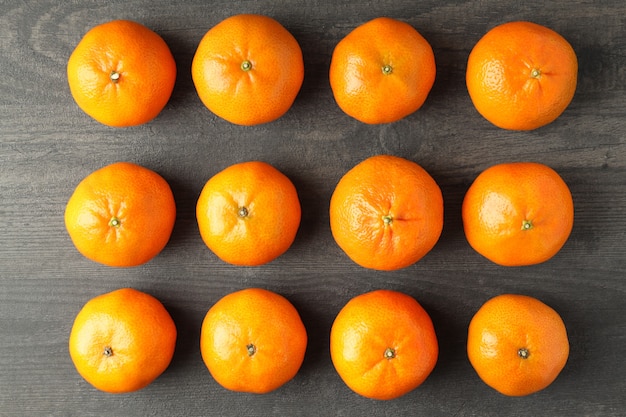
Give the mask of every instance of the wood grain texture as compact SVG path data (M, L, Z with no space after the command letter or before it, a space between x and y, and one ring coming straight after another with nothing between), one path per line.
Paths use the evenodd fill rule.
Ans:
M311 416L419 415L438 416L622 416L626 414L626 361L622 358L626 337L626 4L622 0L590 1L365 1L221 1L105 0L61 2L0 0L0 215L3 227L0 236L0 416ZM381 152L402 156L424 165L442 187L445 203L445 230L435 249L416 265L397 272L368 271L353 264L334 243L328 225L328 202L339 177L362 159ZM202 35L221 19L240 12L270 14L292 32L303 48L306 80L291 110L280 120L263 126L239 128L215 117L203 107L194 90L190 74L191 59ZM500 22L524 19L547 25L569 39L580 61L578 90L569 108L555 123L531 132L509 132L493 127L475 112L465 88L464 73L468 53L483 33ZM575 226L569 241L557 256L545 264L522 268L503 268L489 263L471 250L463 236L460 209L464 193L478 173L494 163L528 159L553 166L571 187L575 204ZM401 290L416 297L432 315L442 351L436 369L423 386L396 401L378 402L358 397L340 382L328 354L329 330L335 315L349 298L377 287ZM74 248L63 226L63 211L74 186L91 171L118 160L134 161L159 172L172 186L179 210L171 242L159 256L141 268L113 269L85 260ZM80 111L70 96L65 73L66 59L85 32L94 25L117 18L135 19L161 34L172 50L180 71L172 98L160 116L146 125L121 130L101 126ZM277 391L261 396L227 392L213 381L199 354L199 326L209 306L226 293L253 285L285 294L301 312L310 339L303 367L295 379ZM127 285L155 294L171 312L180 333L172 366L151 386L134 394L117 396L96 392L77 375L67 353L67 340L74 316L90 297ZM438 79L423 109L391 125L368 126L346 117L334 103L327 77L333 46L357 24L382 15L403 19L418 29L434 47ZM203 245L195 221L195 202L206 179L232 163L254 159L268 161L289 176L297 187L303 208L302 224L292 248L275 261L262 267L242 268L223 264ZM472 315L487 298L507 291L537 296L557 310L566 322L572 347L569 362L556 382L544 391L526 398L505 398L485 386L474 373L465 355L466 328Z

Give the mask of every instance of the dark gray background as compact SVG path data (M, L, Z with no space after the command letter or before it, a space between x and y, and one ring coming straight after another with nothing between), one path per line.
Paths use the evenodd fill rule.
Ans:
M0 1L0 416L175 416L417 415L438 416L617 416L626 414L625 318L626 224L626 4L623 0L529 1L272 1ZM353 165L380 152L406 157L424 166L441 186L445 201L445 226L440 240L432 252L414 266L395 272L376 272L356 266L336 246L329 231L328 202L337 180ZM304 85L291 110L277 122L255 127L238 127L215 117L200 103L191 81L190 66L194 51L204 32L224 18L242 12L263 13L278 19L297 38L303 50L306 70ZM569 108L555 123L531 132L506 132L487 123L473 108L463 81L467 57L474 43L494 25L521 18L548 25L570 41L580 60L578 90ZM477 255L464 240L460 212L463 195L476 175L491 164L518 160L543 162L558 171L570 186L575 204L575 226L568 242L557 256L542 265L520 268L500 268ZM329 330L336 313L352 296L378 288L399 289L417 298L432 316L440 343L440 357L434 372L421 387L398 400L383 402L361 398L349 390L334 371L328 351ZM161 254L143 267L116 270L90 262L77 253L63 227L64 206L77 183L93 170L119 160L135 161L160 173L172 186L179 211L171 241ZM86 31L94 25L117 18L135 19L153 29L167 41L175 57L179 71L173 97L158 118L143 126L116 130L99 124L80 111L70 95L65 74L68 56ZM310 338L304 364L295 379L275 392L262 396L228 392L214 382L201 360L198 341L201 322L210 305L228 292L256 285L284 294L300 310ZM344 115L334 103L327 76L333 46L356 25L382 15L403 19L420 31L433 46L437 63L437 81L422 110L395 124L367 126ZM68 334L77 311L91 297L127 285L156 295L170 311L180 332L175 356L169 369L149 387L134 394L114 396L96 391L76 374L67 351ZM220 261L202 243L195 221L195 202L206 179L232 163L255 159L269 162L289 176L298 189L303 209L302 223L293 247L275 262L256 268L233 267ZM558 381L541 393L523 398L506 398L482 384L472 369L465 355L466 329L473 314L487 298L509 291L536 296L560 312L570 335L571 355Z

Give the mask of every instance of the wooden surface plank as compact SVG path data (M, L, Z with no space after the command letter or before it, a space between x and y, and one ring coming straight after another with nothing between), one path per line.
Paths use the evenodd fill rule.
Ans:
M4 226L0 238L0 416L135 416L158 415L211 416L408 415L455 416L618 416L626 414L624 346L626 342L626 57L626 5L622 0L588 1L364 1L155 1L123 0L58 2L29 0L0 2L0 198L0 217ZM403 156L422 164L440 184L445 198L445 225L442 237L432 252L416 265L396 272L368 271L353 264L334 243L328 225L328 202L335 185L344 172L366 157L381 153ZM260 127L238 127L216 118L202 106L191 83L190 66L195 48L205 31L229 15L246 12L267 14L279 20L299 40L305 59L305 82L293 108L280 120ZM489 125L473 108L464 85L465 64L471 47L489 28L506 21L524 19L547 25L566 37L577 52L580 64L578 90L569 108L555 123L531 132L507 132ZM576 209L574 231L562 251L547 263L522 269L495 266L473 252L464 239L460 214L462 197L477 173L494 163L529 159L553 166L571 187ZM328 333L335 315L349 298L377 287L401 290L416 297L432 315L442 351L436 369L423 386L396 401L369 401L351 392L334 372L328 351ZM143 267L116 270L92 263L77 253L63 227L63 211L74 186L91 171L118 160L131 160L158 171L171 185L179 208L172 240L161 254ZM160 116L144 126L115 130L98 124L76 108L66 83L65 64L75 45L91 26L117 18L136 19L161 34L173 51L179 72L173 96ZM262 286L287 296L302 314L310 339L303 367L294 380L273 393L261 396L228 392L215 383L201 361L198 345L200 324L208 308L225 293L250 286ZM75 314L90 297L127 285L152 293L168 307L180 332L173 364L155 383L135 394L116 396L96 392L77 375L67 353L67 338ZM437 62L437 81L423 109L391 125L368 126L348 118L335 105L328 82L328 66L334 45L356 25L381 15L403 19L418 29L432 44ZM303 208L302 224L292 248L277 260L263 267L241 268L223 264L202 244L195 221L195 201L206 179L229 164L252 159L265 160L286 173L297 187ZM472 315L487 298L508 291L536 296L557 309L566 323L572 348L569 362L556 382L543 392L524 398L505 398L485 386L474 373L465 356L466 328Z

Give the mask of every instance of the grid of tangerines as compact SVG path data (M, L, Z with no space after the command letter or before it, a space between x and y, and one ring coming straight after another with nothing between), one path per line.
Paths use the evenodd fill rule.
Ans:
M345 174L331 197L331 228L336 242L355 263L367 268L390 270L404 268L420 260L437 243L443 224L443 206L440 188L425 170L413 162L386 154L366 159ZM251 125L270 122L282 116L291 106L301 86L303 75L302 52L292 35L274 19L258 15L237 15L220 22L203 37L192 63L192 76L199 96L209 110L232 123ZM564 111L574 95L577 62L571 46L553 30L528 22L510 22L491 29L475 46L468 59L467 87L477 111L494 124L505 129L528 130L553 122ZM463 202L464 229L470 246L493 262L509 266L529 265L547 261L562 248L573 226L573 202L568 187L554 170L537 162L495 165L477 176ZM350 388L367 398L390 399L406 394L424 381L435 365L438 347L430 318L417 302L403 294L381 290L353 298L338 315L331 332L331 356L338 373ZM134 21L114 21L94 27L77 46L68 63L68 79L73 96L80 108L99 122L118 127L145 123L156 117L170 98L176 74L175 64L167 46L157 34ZM118 163L93 172L78 185L66 208L65 224L76 248L88 258L112 266L135 266L149 261L165 247L173 227L175 207L169 186L157 173L133 164ZM378 18L359 26L336 45L329 72L334 98L343 112L365 123L391 123L416 112L426 99L435 78L434 54L429 44L412 26L394 19ZM260 265L271 261L289 249L299 226L300 210L297 193L288 178L267 163L250 162L233 165L209 180L199 197L197 215L203 240L222 260L237 265ZM489 386L507 395L526 395L549 386L565 365L569 349L564 325L554 310L531 297L503 295L486 302L471 322L467 353L478 374ZM201 347L204 361L216 380L228 389L256 392L273 391L294 377L302 362L307 337L293 305L276 294L271 294L273 305L254 304L268 294L242 291L243 304L228 312L240 326L250 325L250 317L239 316L249 303L273 317L276 302L286 304L293 319L288 334L301 333L299 345L283 339L291 366L279 369L269 366L242 368L242 374L225 373L217 358L233 352L217 352L216 334L224 330L217 324L203 326ZM125 392L143 388L168 367L173 348L149 376L120 360L119 346L105 345L91 364L116 362L125 366L105 367L104 376L86 366L94 342L93 323L85 325L79 318L93 300L78 315L70 339L70 350L79 374L102 391ZM556 41L556 49L548 52L569 75L565 79L542 81L549 73L527 63L528 77L519 88L530 91L528 101L539 82L552 82L557 90L544 112L534 112L504 89L514 84L509 72L488 72L499 46L513 50L513 61L503 61L514 69L522 47L533 50L530 42ZM415 345L429 347L417 352L389 341L374 359L364 356L348 358L347 353L363 348L354 344L372 343L371 336L350 337L363 320L379 334L389 333L387 325L359 309L381 309L397 323L416 323ZM485 344L487 332L494 326L507 331L522 320L530 324L525 337L541 335L557 348L532 350L549 342L538 338L532 348L518 345L513 359L492 353L503 347ZM244 174L250 190L266 196L269 207L285 206L286 226L278 227L248 200L224 201L224 195L234 192ZM230 55L236 66L219 63L226 39L236 44L242 27L246 38L259 39L263 52L251 43L248 59ZM401 381L387 381L384 372L371 373L372 363L398 367L402 356L420 370ZM267 81L250 75L262 71L266 59L289 64L290 72ZM409 189L404 203L366 194L376 185ZM394 59L367 62L368 53L380 57L387 46L374 41L380 34L399 43ZM132 230L133 213L155 213L155 219L142 219L144 230ZM116 199L125 194L142 196L129 211ZM147 67L152 73L145 84L133 86L133 63L140 77ZM136 54L154 48L157 61L138 64ZM244 356L258 358L257 343L245 343ZM109 196L103 207L94 211L94 186L97 194ZM132 233L143 237L156 223L162 226L152 239L134 239ZM543 351L543 361L554 364L550 373L532 361ZM378 175L382 170L396 173L383 185ZM132 350L131 361L141 361L142 352ZM245 234L266 235L263 244ZM249 90L235 88L244 76ZM512 371L522 363L529 368L526 373ZM533 209L551 215L533 219ZM407 82L394 91L393 78ZM211 314L222 300L208 312L204 323L211 323ZM387 106L389 95L403 98ZM119 172L126 172L128 181L119 182ZM508 313L498 318L489 308ZM412 65L408 70L402 58L405 54ZM500 77L500 84L493 89L493 77ZM240 231L239 239L232 238L235 227ZM112 42L109 49L101 47L104 41ZM232 379L246 381L246 385L235 384ZM125 48L130 40L139 47ZM523 214L517 205L527 207Z

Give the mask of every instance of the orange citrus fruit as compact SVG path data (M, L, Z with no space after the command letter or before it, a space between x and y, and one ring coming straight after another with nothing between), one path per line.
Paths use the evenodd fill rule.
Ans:
M125 20L115 20L94 27L85 34L70 56L67 67L68 82L72 96L82 110L97 121L110 126L125 127L146 123L156 117L166 105L174 88L176 76L176 64L168 46L160 36L146 27L136 22Z
M267 16L251 14L241 14L227 18L209 30L200 41L192 62L192 78L199 97L206 107L216 115L232 123L242 125L255 125L274 121L286 113L291 107L302 85L304 76L304 63L301 49L297 41L290 32L277 21Z
M282 295L261 288L250 288L231 293L223 297L209 309L202 324L200 342L201 355L205 364L216 381L225 388L229 390L261 394L275 390L294 378L302 364L307 346L307 335L306 330L295 307Z
M201 236L206 245L222 260L235 265L256 266L270 262L288 250L295 238L301 219L301 208L296 189L288 177L269 164L261 161L250 161L231 165L208 180L202 190L197 202L196 215Z
M512 130L532 130L551 123L564 112L573 98L576 89L578 66L576 54L572 47L561 35L546 27L531 22L517 21L496 26L484 35L473 48L469 56L466 73L466 82L469 94L474 105L480 114L496 126Z
M403 158L387 155L378 155L369 158L356 165L341 178L332 195L330 203L330 225L333 237L340 248L355 262L363 267L380 270L394 270L406 267L418 261L430 251L439 239L443 226L443 199L441 191L434 179L418 164Z
M512 396L525 396L544 389L554 381L566 364L569 353L569 343L565 325L557 312L537 299L523 295L505 294L490 299L479 309L470 322L468 334L467 351L470 362L481 379L489 386L505 395Z
M352 298L339 312L332 325L330 337L330 352L334 367L347 386L360 395L379 400L389 400L402 396L416 388L423 383L435 367L438 356L438 343L432 322L428 314L414 298L400 292L387 290L377 290Z
M364 123L375 124L395 122L417 111L424 103L434 83L436 68L433 50L425 38L408 23L385 17L380 17L358 26L337 44L332 55L329 75L331 88L336 102L346 114Z
M528 162L498 164L487 169L476 178L466 193L462 206L462 216L465 235L470 245L479 253L495 263L506 266L519 266L537 264L552 258L565 244L573 228L574 214L573 200L568 186L553 169L543 164Z
M139 390L147 386L166 370L170 363L174 353L177 333L173 320L161 302L149 294L130 288L125 288L100 295L88 301L76 316L69 338L69 353L78 373L89 383L99 390L111 393L125 393Z
M124 267L136 266L147 262L161 252L169 240L176 219L176 207L172 192L167 182L157 173L147 168L128 162L118 162L99 169L91 173L80 182L68 201L65 212L65 224L72 241L80 253L92 260L109 266Z

